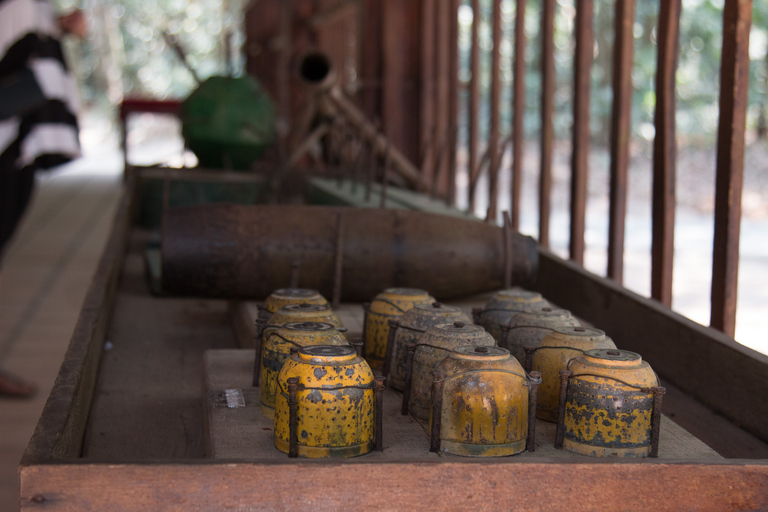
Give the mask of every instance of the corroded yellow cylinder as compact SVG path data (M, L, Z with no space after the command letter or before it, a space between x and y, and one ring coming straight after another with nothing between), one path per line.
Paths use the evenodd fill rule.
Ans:
M263 335L265 340L273 331L278 329L285 324L299 322L318 322L330 324L337 328L343 327L341 320L328 304L296 303L298 304L288 304L279 308L272 316L264 328Z
M315 322L298 322L287 324L274 331L265 339L262 349L260 376L261 408L263 414L269 418L274 418L275 397L277 389L277 375L290 354L292 348L299 349L305 347L319 345L348 345L347 338L330 324Z
M658 379L648 363L642 360L641 356L631 351L598 349L588 351L570 362L569 368L573 373L568 384L565 411L563 447L568 450L590 456L647 457L651 450L651 431L653 407L653 395L646 389L659 385Z
M298 456L311 458L332 457L351 457L368 453L373 449L375 438L375 405L374 376L369 366L351 347L335 346L315 346L302 349L290 357L278 375L279 389L277 396L274 420L275 447L288 454L290 443L290 412L288 398L288 379L294 377L300 381L297 393L297 426Z
M536 348L541 340L554 329L561 327L578 326L579 322L566 310L548 306L537 310L527 310L513 314L506 325L502 326L502 341L498 344L506 349L523 364L525 360L525 347ZM506 337L503 335L506 329Z
M481 326L460 322L455 322L451 324L442 324L430 327L415 346L413 357L411 389L408 404L408 410L414 417L425 420L429 419L431 408L432 374L438 363L452 351L461 346L483 346L490 347L495 345L495 340Z
M537 418L552 422L556 422L559 399L560 382L559 371L567 369L567 365L570 360L581 355L588 350L603 348L608 349L616 349L615 343L602 331L597 329L576 326L556 329L545 336L541 341L533 356L531 370L540 372L542 376L542 382L538 389L537 412Z
M528 432L528 396L527 378L521 365L507 350L499 347L473 346L463 346L455 349L438 364L435 370L435 378L443 382L440 430L440 450L457 455L482 457L511 455L519 453L525 449ZM431 424L435 418L430 417Z
M377 368L381 366L385 358L389 331L388 320L399 318L407 311L420 304L429 304L436 301L426 291L412 288L390 288L375 297L367 307L364 326L364 350L365 358L372 367Z
M263 309L261 309L259 317L268 322L272 315L282 307L289 304L298 304L302 303L323 305L328 303L326 299L316 290L301 288L286 288L275 290L266 300Z
M549 306L549 304L539 292L528 291L521 288L512 288L498 291L478 314L474 322L486 329L498 343L501 339L501 324L507 323L512 315L525 310L538 309Z
M387 354L387 357L391 357L390 364L390 370L387 379L389 386L398 390L403 390L405 385L405 377L407 358L407 345L415 345L429 327L440 324L451 323L457 321L467 324L471 323L470 319L458 307L445 305L437 302L430 304L420 304L409 310L401 317L393 339L392 354Z

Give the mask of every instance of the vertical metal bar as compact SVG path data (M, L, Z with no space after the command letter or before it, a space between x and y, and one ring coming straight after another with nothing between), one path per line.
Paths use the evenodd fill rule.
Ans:
M675 135L675 79L678 57L681 0L671 0L660 3L659 21L657 33L658 51L656 85L655 131L653 154L652 247L652 271L651 296L667 306L671 306L674 245L676 144Z
M526 372L531 372L533 356L537 348L528 346L523 347L525 354L525 359L524 368Z
M433 157L434 137L435 128L434 124L435 98L434 64L435 58L435 26L436 0L422 0L421 5L421 74L421 95L420 108L421 124L420 128L421 136L421 151L423 155L421 171L423 173L432 167L434 161Z
M631 105L633 89L631 75L633 66L634 44L633 30L635 13L635 0L616 1L615 8L613 71L613 100L611 124L610 157L610 200L609 209L608 258L607 276L621 284L623 280L623 264L627 185L627 171L629 163L629 148L631 129Z
M583 264L588 172L590 144L590 90L594 40L593 33L593 0L582 0L576 3L574 82L574 120L572 138L572 162L570 220L570 258L579 264Z
M449 15L449 32L447 44L449 52L449 94L448 117L449 138L447 166L448 170L447 194L446 201L448 205L454 205L456 200L456 175L457 153L458 123L459 95L460 86L459 81L459 33L458 10L462 0L452 0Z
M260 384L260 375L262 354L263 338L263 334L266 324L266 320L260 319L255 319L255 326L256 330L255 337L255 360L254 367L253 386L257 388Z
M512 276L513 254L512 242L513 230L509 214L509 212L505 211L503 213L503 232L504 246L505 264L503 282L503 287L506 289L511 287Z
M720 113L718 138L713 263L711 305L711 326L720 330L731 337L735 336L738 275L739 245L744 159L746 116L749 85L749 46L752 0L726 0L723 15L723 43L720 86Z
M526 447L529 452L535 452L535 435L536 415L537 399L538 387L541 382L541 372L531 371L529 374L528 420L528 434L526 443Z
M469 211L474 213L475 205L475 189L476 177L479 172L478 159L478 137L479 115L480 82L479 59L479 44L480 4L480 0L472 0L473 21L471 31L470 66L471 77L469 84L468 119L468 169L469 179L468 196Z
M292 458L298 457L298 422L297 409L298 407L297 392L299 384L299 377L292 377L287 379L288 389L289 421L289 451L288 456Z
M522 167L524 152L524 129L523 124L525 109L525 73L526 69L525 58L526 41L525 30L525 20L526 0L517 0L514 38L515 42L513 64L513 93L512 138L511 197L511 227L518 231L520 223L520 205L522 178Z
M401 415L408 415L409 411L409 402L411 391L412 380L413 362L414 354L416 346L410 343L406 348L407 354L404 389L403 392L403 400L401 410Z
M385 376L375 376L375 400L376 404L375 433L375 437L374 448L376 451L383 452L383 400L385 384Z
M501 23L501 0L492 0L493 7L492 14L492 36L493 46L491 58L490 109L489 139L488 144L490 155L488 201L488 219L493 222L496 218L498 209L498 174L501 155L498 154L500 111L500 104L501 86L500 69Z
M554 19L556 0L542 0L541 31L541 39L542 43L541 54L542 79L541 86L541 141L540 164L539 199L539 244L545 248L549 248L549 229L551 205L551 195L552 179L551 175L554 132L553 122L554 110L555 67L554 54Z
M662 400L666 390L664 387L655 387L652 389L653 397L653 404L651 434L651 448L649 456L654 458L658 457L660 434L660 428L662 409Z
M343 256L344 240L345 213L339 213L337 223L337 230L335 254L334 277L334 281L332 301L333 308L335 309L339 308L342 289Z
M395 356L395 342L397 330L399 327L399 321L396 319L389 319L388 322L389 329L388 334L387 344L383 366L382 373L384 376L388 376L391 369L392 361Z
M445 186L447 175L446 169L448 162L443 153L449 141L449 128L450 88L450 52L448 43L450 35L450 22L449 18L452 2L447 0L438 0L436 4L435 20L436 24L435 37L436 52L435 67L436 94L435 99L434 123L440 144L434 146L437 150L433 179L436 186L434 190L437 196L443 196L447 190Z
M558 410L555 440L554 448L561 449L563 445L565 427L564 426L567 392L568 381L573 372L566 370L559 370L560 384Z
M440 440L442 417L443 387L444 383L437 372L433 372L432 395L431 432L430 447L430 452L440 452Z

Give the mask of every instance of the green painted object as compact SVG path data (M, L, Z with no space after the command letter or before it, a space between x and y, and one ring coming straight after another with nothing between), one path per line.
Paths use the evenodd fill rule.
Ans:
M182 133L189 149L195 153L202 167L211 168L230 168L234 170L250 169L253 163L276 138L276 118L275 109L268 95L252 77L231 77L213 76L204 81L181 105Z

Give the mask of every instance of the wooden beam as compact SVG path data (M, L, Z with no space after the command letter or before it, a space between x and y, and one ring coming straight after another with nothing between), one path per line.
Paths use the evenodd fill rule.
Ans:
M447 175L448 161L446 153L450 138L450 115L449 111L451 102L450 89L451 78L450 73L450 14L452 2L445 0L438 0L436 4L435 19L435 35L436 59L434 63L435 83L435 107L434 116L435 135L433 148L435 157L434 164L434 172L432 176L433 190L433 196L443 196L447 191Z
M473 21L471 29L470 70L471 76L469 84L468 119L468 167L469 179L468 196L469 211L474 212L476 202L475 193L476 181L479 174L478 149L479 114L480 85L479 66L479 29L481 14L479 0L472 0Z
M674 245L676 159L675 117L676 113L675 86L675 76L677 68L679 43L679 25L681 9L681 0L670 0L660 3L657 43L658 49L656 87L655 134L653 154L652 259L651 296L667 306L671 306Z
M501 0L492 0L492 40L493 46L491 58L490 109L489 139L488 144L490 156L488 199L488 219L495 222L498 211L498 175L501 157L498 153L499 147L500 106L501 86L500 68L501 22Z
M419 162L423 176L428 179L431 175L431 170L434 164L435 128L435 96L436 92L434 68L436 56L435 37L435 26L436 4L435 0L424 0L420 2L421 8L421 38L420 57L421 61L420 82L421 103L420 108L420 134L421 148Z
M526 70L525 57L526 44L525 23L526 0L517 0L516 5L514 41L515 41L513 63L513 89L512 144L511 193L511 227L518 231L520 222L520 204L522 180L522 168L524 153L524 129L523 125L525 110L525 74Z
M581 0L576 5L575 37L574 86L574 120L572 138L572 162L570 220L570 258L583 265L588 172L590 145L590 93L594 38L593 33L593 0Z
M631 133L631 109L633 88L631 75L633 66L634 44L633 30L635 14L635 0L616 1L615 8L613 71L613 99L610 141L610 191L608 249L608 264L607 275L619 283L623 282L623 265L627 188L627 171L629 163L629 149Z
M360 102L364 113L370 119L380 118L381 104L381 93L382 69L381 60L382 45L381 24L382 0L365 0L363 7L360 11L360 18L358 38L361 46L358 69L362 86L360 90L361 97Z
M541 27L541 39L542 43L541 54L542 79L541 84L541 141L540 164L539 199L539 244L545 248L549 248L549 229L551 206L551 195L552 179L551 175L554 134L553 120L554 110L555 67L554 56L554 19L556 0L542 0Z

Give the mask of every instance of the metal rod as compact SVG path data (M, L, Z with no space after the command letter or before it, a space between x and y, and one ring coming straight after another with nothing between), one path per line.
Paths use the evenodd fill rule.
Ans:
M528 435L526 443L526 447L529 452L535 452L535 436L536 415L537 401L538 387L541 382L541 372L532 371L528 372L530 380L529 381L528 420Z
M384 376L388 376L391 370L392 362L395 356L395 342L396 332L399 326L399 323L397 319L389 319L388 322L389 327L387 343L383 366L382 373Z
M555 442L554 447L557 449L561 449L563 445L564 433L565 428L564 426L567 392L568 381L573 372L566 370L559 370L560 382L560 386L557 418Z
M383 406L385 383L385 376L376 376L375 381L376 420L375 432L375 443L374 447L376 451L383 452Z
M626 0L615 3L614 27L615 37L615 46L613 50L613 99L610 142L610 186L608 259L607 276L620 284L623 280L623 265L627 186L627 171L629 163L629 150L631 131L631 105L633 90L631 73L633 65L634 43L633 31L635 14L635 0Z
M500 51L502 31L501 24L501 0L492 0L492 34L493 48L491 54L490 110L489 143L490 158L487 221L495 222L498 209L498 173L501 160L498 153L500 113L501 79Z
M448 46L449 54L449 91L448 122L450 133L450 140L448 144L448 184L446 202L449 206L454 206L456 198L456 174L457 152L459 96L460 85L459 66L459 33L458 10L463 0L452 0L450 9Z
M426 169L431 168L433 160L433 148L436 130L434 123L435 99L435 77L434 73L435 51L435 26L436 0L422 0L420 4L421 12L420 58L424 65L420 66L420 78L421 82L420 93L420 115L421 119L420 134L420 169L423 174Z
M711 297L711 326L722 331L729 336L734 337L735 331L738 279L739 244L744 165L746 118L748 104L750 59L749 48L752 0L727 0L723 12L723 37L720 85L720 116L718 130L718 139L715 206L715 221Z
M338 309L341 301L342 285L343 269L344 229L345 213L338 213L337 229L334 274L334 280L332 300L333 309Z
M512 221L511 223L509 212L505 211L503 213L503 228L504 248L505 262L503 288L510 288L512 284L512 239Z
M513 109L511 134L513 139L512 150L511 185L510 193L511 197L511 227L515 230L519 229L520 217L520 203L522 183L522 168L524 152L524 129L523 125L525 109L525 48L526 44L525 23L526 0L517 0L515 13L513 72Z
M299 384L299 377L291 377L287 379L288 389L289 421L289 451L288 455L290 458L294 458L298 457L298 420L297 409L298 407L297 392Z
M676 135L675 124L676 120L675 77L678 61L681 0L671 0L660 3L657 43L658 49L656 83L655 134L653 150L652 248L651 297L671 307L674 246L675 195L676 167Z
M526 372L531 372L533 356L536 350L535 347L524 346L523 348L525 353L525 357L524 368Z
M554 54L554 17L556 0L542 0L541 31L542 51L541 114L541 140L540 163L539 200L539 244L545 248L549 248L549 229L551 205L551 197L552 177L551 173L554 135L554 128L553 124L554 114L555 65Z
M259 387L260 383L260 375L262 354L263 338L263 334L266 324L266 320L257 318L255 321L255 325L256 331L254 339L255 339L255 357L253 383L253 387Z
M443 392L444 382L436 372L433 373L432 394L431 433L430 446L430 452L440 452L442 414Z
M654 458L658 457L660 434L660 429L662 410L662 404L663 396L666 391L664 387L657 386L652 389L653 397L653 407L651 433L651 448L649 456Z
M471 76L469 84L468 119L468 169L469 179L468 196L469 211L474 212L476 203L473 185L479 172L478 167L478 137L479 115L480 83L479 58L479 28L481 20L480 0L472 0L472 7L473 19L471 31L470 70Z
M436 54L434 62L435 84L435 101L434 122L437 132L440 136L440 144L435 147L437 151L434 162L433 183L432 193L434 198L440 196L446 191L444 185L447 174L446 169L448 163L444 156L449 137L450 121L449 115L450 95L450 53L449 46L455 42L450 40L450 10L452 4L451 0L437 0L435 10L435 46Z
M403 400L401 410L401 415L408 415L409 411L409 402L411 391L413 365L413 361L415 349L415 345L410 344L406 346L407 354L404 389L403 392Z
M585 244L584 240L586 216L587 189L590 143L590 95L591 73L594 49L593 24L593 0L580 0L576 5L575 36L576 41L574 71L574 88L572 148L571 202L570 213L570 259L583 265Z

